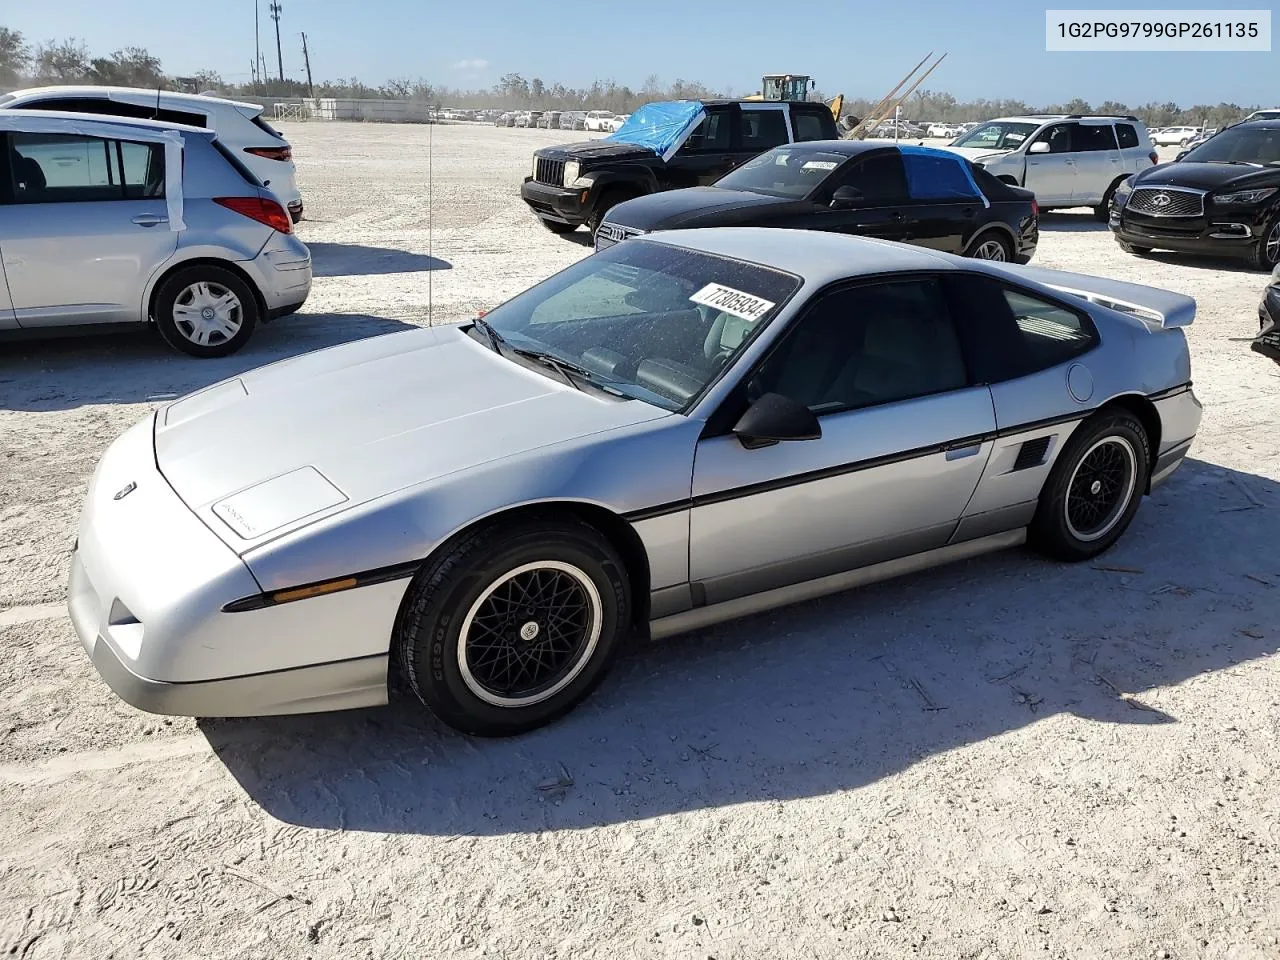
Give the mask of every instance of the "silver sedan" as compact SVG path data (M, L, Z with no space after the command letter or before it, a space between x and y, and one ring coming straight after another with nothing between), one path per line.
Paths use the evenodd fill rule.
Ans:
M384 704L391 664L439 719L463 731L493 736L530 730L567 712L599 683L629 633L666 635L1021 543L1066 562L1092 558L1117 542L1147 493L1180 465L1201 422L1183 329L1196 313L1193 299L1144 286L968 259L883 242L821 233L734 228L655 234L594 254L471 322L390 335L301 356L228 380L165 406L120 438L103 457L89 490L70 581L70 613L85 650L116 693L146 711L198 715L262 715Z

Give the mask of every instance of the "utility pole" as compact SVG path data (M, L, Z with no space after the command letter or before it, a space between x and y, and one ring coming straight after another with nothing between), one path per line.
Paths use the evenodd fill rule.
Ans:
M312 78L306 34L302 31L301 35L304 57L304 61L306 70L309 95L310 99L314 99L314 90Z
M271 17L275 23L275 30L277 47L278 69L278 76L280 81L284 82L279 22L282 9L281 3L276 0L272 0L269 7Z
M260 5L259 0L254 0L255 6L255 56L252 74L255 87L258 85L261 75L259 69L262 57L260 45Z

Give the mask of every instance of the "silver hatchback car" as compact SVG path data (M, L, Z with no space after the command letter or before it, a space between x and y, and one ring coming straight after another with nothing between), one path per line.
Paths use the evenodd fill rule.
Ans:
M209 130L141 120L115 120L89 115L11 110L0 115L0 336L99 331L151 323L170 346L196 357L222 357L243 347L258 323L293 313L306 301L313 277L309 249L293 234L290 216L255 176Z

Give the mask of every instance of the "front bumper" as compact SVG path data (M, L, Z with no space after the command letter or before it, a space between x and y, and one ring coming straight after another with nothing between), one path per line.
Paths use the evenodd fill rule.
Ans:
M573 189L540 183L526 176L521 187L521 197L539 217L556 222L578 226L586 222L591 212L591 197L589 188Z
M1135 246L1170 250L1208 256L1246 257L1261 240L1263 225L1252 211L1211 210L1195 217L1154 217L1130 212L1113 204L1109 217L1109 225L1117 240Z
M355 606L288 610L289 604L250 613L223 613L222 604L261 590L247 566L177 496L155 465L152 417L130 429L106 451L91 481L72 559L68 596L68 612L81 645L111 689L126 702L149 712L196 716L253 716L345 709L386 703L387 645L359 647ZM360 611L367 629L390 629L365 607Z

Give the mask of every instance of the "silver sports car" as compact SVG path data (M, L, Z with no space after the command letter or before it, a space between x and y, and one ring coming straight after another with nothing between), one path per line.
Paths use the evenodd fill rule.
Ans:
M124 700L151 712L214 716L296 713L384 704L392 669L443 722L477 735L517 734L563 715L599 683L630 632L666 635L1025 542L1066 562L1097 556L1123 535L1145 494L1180 465L1201 422L1183 329L1195 316L1195 300L1145 286L968 259L874 240L812 232L739 229L691 230L630 240L581 261L473 321L369 339L273 364L176 400L127 432L104 455L90 486L71 571L69 608L82 644L106 681Z

